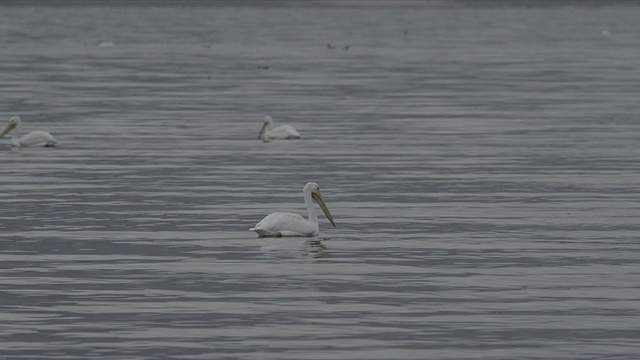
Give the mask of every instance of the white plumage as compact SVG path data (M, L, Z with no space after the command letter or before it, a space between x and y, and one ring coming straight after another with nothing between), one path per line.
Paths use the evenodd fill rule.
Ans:
M271 140L282 139L297 139L301 138L301 134L292 126L288 125L283 125L272 128L273 124L273 119L269 116L265 116L261 130L258 138L266 142Z
M335 222L320 193L319 186L313 182L308 182L303 189L308 216L308 220L297 214L280 212L273 213L268 215L252 228L250 230L255 232L261 237L274 237L297 236L311 237L319 235L319 228L316 211L313 203L316 202L332 225L335 227Z
M54 146L58 142L50 133L43 131L39 131L39 130L31 132L21 137L20 134L22 122L20 116L13 116L10 120L8 125L0 135L0 139L13 130L15 130L14 134L11 138L11 142L12 146L21 147L26 147L38 145L42 145L48 147Z

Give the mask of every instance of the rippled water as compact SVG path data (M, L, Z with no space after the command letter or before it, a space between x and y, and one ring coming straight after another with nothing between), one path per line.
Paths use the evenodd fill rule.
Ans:
M594 8L291 7L1 7L0 16L2 118L21 114L25 130L46 129L58 137L60 147L12 150L4 138L0 150L0 358L9 359L635 359L640 353L639 235L640 111L638 96L640 45L640 8L628 5ZM273 210L303 211L302 185L317 180L339 226L335 229L321 216L321 239L259 239L247 229ZM263 115L297 127L304 140L266 143L256 140ZM114 46L96 46L100 40Z

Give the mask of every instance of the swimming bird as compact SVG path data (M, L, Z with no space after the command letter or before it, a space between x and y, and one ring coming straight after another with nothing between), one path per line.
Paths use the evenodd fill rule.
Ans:
M263 125L260 131L258 138L266 142L276 139L297 139L301 138L301 134L293 127L289 125L284 125L278 126L272 129L273 121L269 115L264 117Z
M253 227L248 230L254 231L261 237L285 237L289 236L304 237L310 237L317 236L319 232L319 226L315 208L313 203L316 202L332 225L336 227L335 221L325 203L320 191L318 184L314 182L308 182L303 189L305 204L308 214L308 220L297 214L280 212L269 214Z
M115 45L114 42L110 41L106 41L98 40L95 45L98 47L113 47Z
M22 121L19 116L12 116L8 125L0 135L0 139L10 132L15 129L15 135L11 137L11 142L12 146L21 147L25 147L37 145L42 145L46 147L53 147L58 142L50 133L43 131L33 131L21 137L19 134L21 129Z

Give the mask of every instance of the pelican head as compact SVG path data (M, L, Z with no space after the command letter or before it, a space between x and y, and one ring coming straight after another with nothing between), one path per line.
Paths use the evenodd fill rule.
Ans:
M2 133L0 134L0 138L4 137L4 136L10 132L15 129L19 129L21 125L21 118L18 116L13 116L12 118L11 116L9 123Z
M335 222L320 192L320 189L318 184L314 182L309 182L305 185L304 190L304 194L310 194L312 199L318 204L325 215L332 225L336 227Z
M262 139L263 137L263 135L270 125L271 126L273 123L273 121L271 117L267 115L267 116L264 117L263 124L259 134L258 139Z

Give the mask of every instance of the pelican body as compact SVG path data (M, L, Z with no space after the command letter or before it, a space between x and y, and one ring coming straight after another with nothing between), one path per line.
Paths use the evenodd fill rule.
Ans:
M291 213L278 212L270 214L265 217L250 230L256 232L261 237L316 237L319 233L319 226L316 211L313 203L316 202L332 225L336 226L335 222L323 199L318 185L313 182L309 182L303 188L305 203L308 214L308 220L297 214Z
M264 117L263 125L260 131L258 138L266 142L273 140L280 139L298 139L302 137L300 133L293 127L289 125L283 125L272 128L273 124L273 120L269 115Z
M53 147L58 142L50 133L43 131L33 131L23 136L19 136L22 123L20 116L12 116L8 125L0 135L0 139L13 130L15 130L15 135L11 137L11 145L17 147L26 147L40 145L47 147Z

